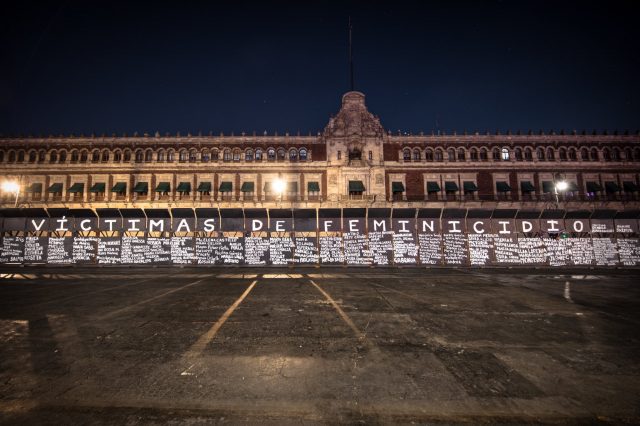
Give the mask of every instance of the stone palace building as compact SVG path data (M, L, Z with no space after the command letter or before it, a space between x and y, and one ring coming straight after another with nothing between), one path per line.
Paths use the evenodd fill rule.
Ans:
M433 207L550 209L584 210L603 209L628 210L637 209L640 184L640 134L531 133L525 134L393 134L384 129L379 119L366 109L364 94L352 90L343 96L340 110L318 135L188 135L80 136L0 138L0 167L4 180L19 183L18 194L3 192L0 207L135 208L210 207L231 208Z

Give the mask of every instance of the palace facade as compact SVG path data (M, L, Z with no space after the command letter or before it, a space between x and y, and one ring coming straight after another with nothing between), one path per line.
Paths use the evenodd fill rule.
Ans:
M545 134L541 132L522 134L393 134L382 127L379 118L367 111L364 94L353 91L343 95L341 109L318 135L179 135L91 136L0 138L0 166L4 180L19 183L19 193L2 193L0 207L135 208L210 207L231 208L440 207L591 210L598 209L632 210L639 208L640 170L640 134Z

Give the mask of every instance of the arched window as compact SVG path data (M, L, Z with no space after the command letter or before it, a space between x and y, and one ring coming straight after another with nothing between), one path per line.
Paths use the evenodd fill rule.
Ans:
M225 149L223 153L223 161L231 161L232 157L231 150L229 149Z
M188 152L187 150L181 150L179 153L179 162L187 162L189 157Z
M22 150L21 149L18 153L18 160L16 160L20 163L24 162L25 158L25 152Z
M604 148L602 151L602 157L604 161L611 161L611 153L609 149L608 148Z
M74 163L78 162L79 157L78 152L77 150L73 150L71 153L71 157L70 160L73 164Z
M219 159L219 151L217 149L213 149L211 153L211 157L212 161L218 161Z
M135 161L136 163L140 163L143 162L144 158L144 155L142 151L140 150L136 150L135 153Z
M0 162L3 162L4 160L4 151L0 151Z
M447 155L448 161L454 162L455 161L456 161L455 151L453 148L449 148L447 151Z
M420 150L416 148L416 149L413 150L413 161L420 161L421 159L421 155Z
M306 148L301 148L299 151L299 160L302 161L307 161L307 155L308 153Z
M547 160L550 161L555 161L555 154L554 149L549 147L546 152Z
M131 160L131 151L128 149L127 148L124 152L123 157L123 162L130 162Z
M611 154L612 161L620 161L620 156L621 158L620 151L618 148L614 148L612 151L612 156Z
M631 148L628 148L628 147L624 149L625 156L625 160L627 161L631 161L633 157Z
M298 155L298 151L295 149L291 149L289 152L289 160L292 161L297 161Z
M568 159L567 152L565 148L560 148L559 153L559 157L560 161L567 161Z
M524 153L524 157L526 161L533 161L533 154L531 148L526 147Z
M634 161L640 161L640 148L635 148L633 151L633 155L632 157Z
M59 163L65 163L66 161L67 156L67 152L65 150L61 150L59 154Z
M470 159L473 161L477 161L479 157L478 156L478 152L476 148L472 148L470 151Z
M425 150L425 157L426 161L432 162L434 159L434 154L432 149L429 149Z
M486 148L481 148L480 153L480 160L483 161L487 161L488 159L488 152Z
M411 159L411 152L408 147L402 150L403 156L403 161L410 161Z
M498 148L494 148L492 151L492 159L495 161L499 161L501 158L500 149Z
M92 162L95 163L99 162L100 156L100 152L98 150L94 150L92 153Z
M443 160L443 151L440 149L436 149L435 154L435 160L438 162L442 162Z
M255 151L255 159L256 161L260 161L262 160L262 156L263 154L262 149L258 148Z
M545 154L543 148L537 148L536 153L537 151L537 155L538 161L545 161Z
M251 149L247 149L245 152L245 161L253 161L254 159L254 151Z
M589 159L589 153L587 149L586 148L582 148L580 152L581 152L581 159L584 161L588 161Z
M58 160L58 155L56 151L55 150L50 153L50 158L49 162L52 163L56 163ZM9 159L11 163L11 155ZM15 162L15 157L14 160ZM15 156L15 153L14 154Z
M161 149L161 150L158 151L157 156L157 161L160 162L164 162L165 160L165 151Z
M14 163L16 160L16 152L12 150L10 152L9 150L8 161L10 163Z
M193 149L189 151L189 162L191 163L195 163L197 160L197 151L194 149Z
M201 162L206 163L210 161L210 151L207 149L206 149L201 152Z
M110 154L108 150L106 150L102 152L101 162L102 161L104 163L108 162L110 158Z
M523 156L522 149L520 148L516 148L515 151L515 157L516 161L521 161L523 160Z
M116 150L114 153L114 162L119 163L122 161L122 153L120 150Z
M570 161L577 161L577 153L575 148L570 148L568 151L568 157Z
M276 152L274 148L269 148L267 151L267 159L270 161L274 161L276 158Z
M35 151L31 151L29 154L29 163L35 163L37 159L37 153ZM77 156L77 151L76 154Z
M457 156L458 161L465 161L466 159L466 154L464 149L463 148L459 148L458 151L458 158Z
M596 148L592 148L590 152L590 157L591 161L598 161L599 159L599 157L598 152Z
M44 163L46 160L46 151L44 150L40 150L38 153L38 163Z
M145 151L145 162L152 162L153 160L153 151L149 149Z
M501 159L504 161L509 161L510 159L510 153L508 149L506 148L502 148L501 153Z
M241 159L241 153L240 149L237 148L233 150L233 160L236 161L240 161Z
M80 153L80 157L79 162L82 163L86 163L88 160L88 151L84 150L83 149Z
M285 159L286 153L284 149L285 148L279 148L277 151L277 160L280 161L284 161Z

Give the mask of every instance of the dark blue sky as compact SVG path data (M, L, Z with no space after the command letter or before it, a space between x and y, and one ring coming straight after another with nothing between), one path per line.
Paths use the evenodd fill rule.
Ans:
M600 2L451 1L431 2L258 2L164 2L74 1L42 3L18 2L4 10L1 24L0 133L60 133L209 132L319 131L339 108L340 97L348 88L347 47L347 18L353 19L356 89L365 92L370 110L380 116L385 128L395 131L467 130L640 129L640 30L637 0Z

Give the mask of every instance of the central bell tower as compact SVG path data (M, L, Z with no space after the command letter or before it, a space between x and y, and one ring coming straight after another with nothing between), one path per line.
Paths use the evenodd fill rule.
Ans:
M329 201L336 201L349 199L350 189L349 182L361 182L364 187L363 198L370 201L384 201L385 195L385 185L383 161L383 145L385 133L379 119L367 110L365 103L365 95L357 91L351 91L344 94L342 98L342 105L338 113L332 117L323 132L322 137L326 145L328 166L327 177L327 190Z

